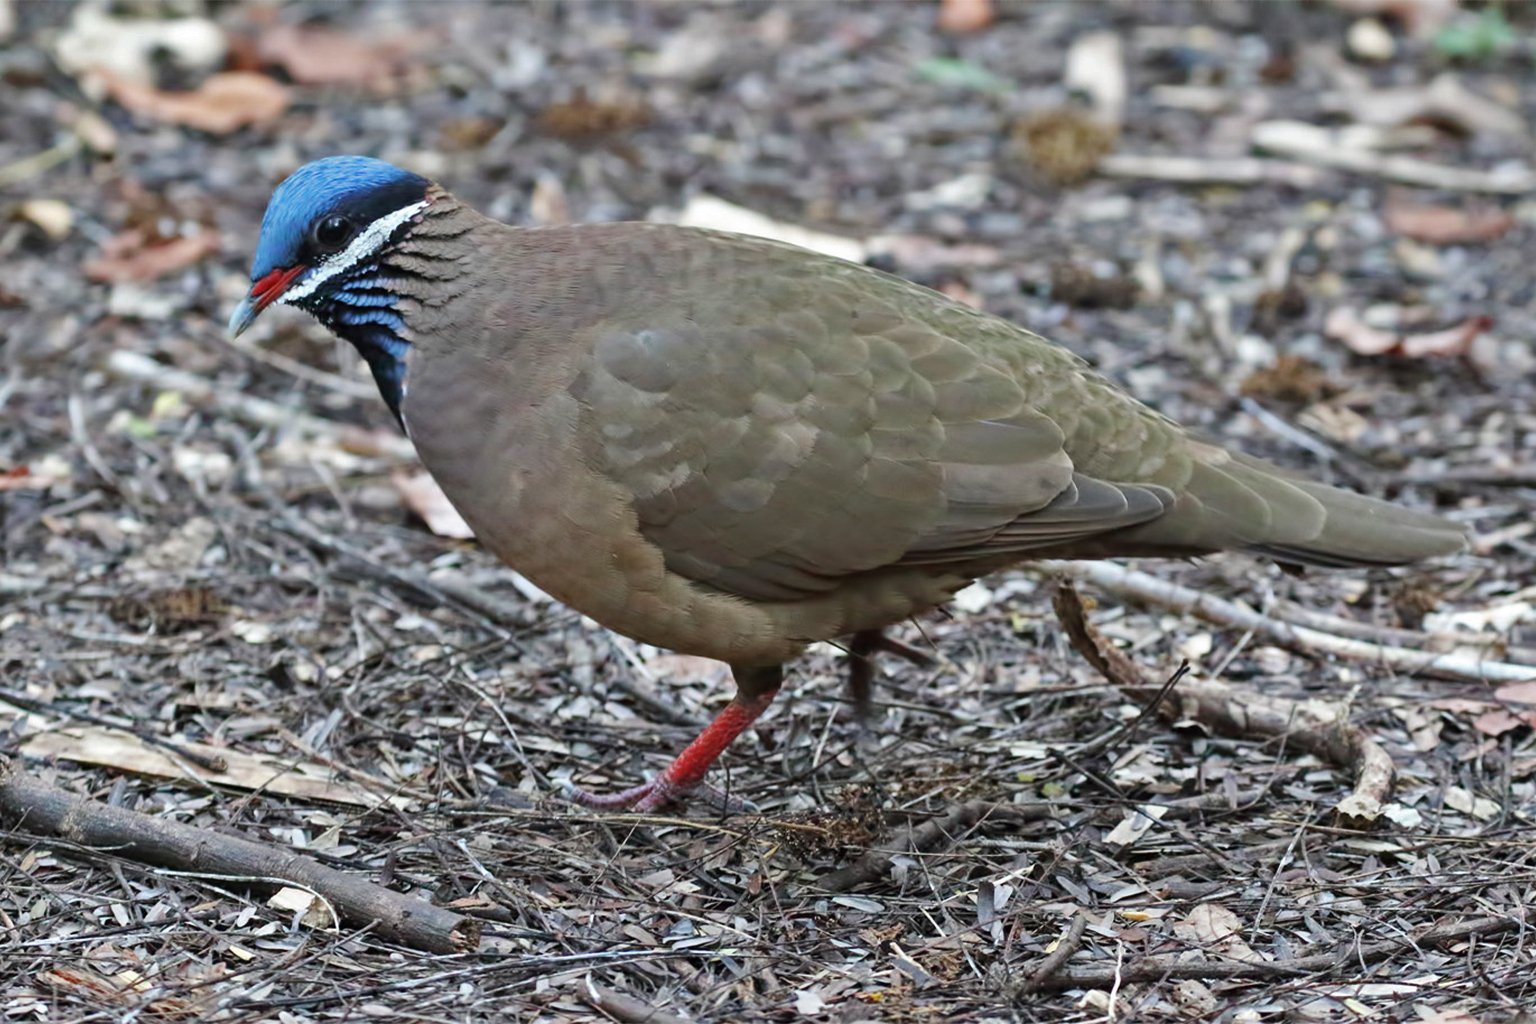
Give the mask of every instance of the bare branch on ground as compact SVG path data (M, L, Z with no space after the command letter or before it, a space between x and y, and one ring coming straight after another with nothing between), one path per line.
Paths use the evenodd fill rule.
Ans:
M0 759L0 823L39 837L51 837L148 865L243 881L260 888L277 888L284 884L314 892L334 907L341 921L355 927L370 927L381 939L434 953L472 952L480 943L480 923L415 897L398 893L320 864L310 858L284 848L211 831L79 797L27 775L14 760Z
M1432 927L1415 933L1369 943L1346 945L1334 952L1273 961L1215 960L1192 960L1174 956L1152 956L1109 967L1065 968L1043 981L1040 987L1046 989L1101 988L1120 983L1140 983L1184 979L1262 979L1299 976L1333 970L1348 964L1370 963L1406 949L1449 946L1475 936L1485 936L1522 928L1525 922L1519 916L1478 918L1456 924Z
M1473 655L1381 644L1339 636L1272 617L1247 606L1109 562L1088 562L1043 560L1034 564L1042 571L1089 583L1122 597L1165 608L1183 614L1191 614L1221 626L1249 630L1275 644L1306 655L1329 655L1377 664L1393 670L1469 682L1520 682L1536 679L1536 666L1492 660Z
M1220 733L1245 737L1283 738L1286 742L1355 773L1355 790L1338 805L1337 812L1346 819L1368 822L1378 817L1390 794L1395 769L1388 754L1362 730L1350 725L1338 706L1318 701L1294 702L1248 693L1216 681L1181 681L1159 708L1166 719L1196 721ZM1072 644L1105 678L1129 695L1140 698L1155 697L1163 690L1114 645L1103 638L1088 620L1080 598L1069 581L1060 584L1052 603Z

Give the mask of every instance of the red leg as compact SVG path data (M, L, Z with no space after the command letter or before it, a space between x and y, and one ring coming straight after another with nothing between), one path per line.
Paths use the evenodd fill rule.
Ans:
M632 809L639 812L648 812L684 798L699 787L708 770L723 751L762 714L775 697L782 681L782 666L733 668L738 688L736 696L680 755L659 775L648 782L614 794L597 795L573 786L568 788L567 796L577 803L600 809Z

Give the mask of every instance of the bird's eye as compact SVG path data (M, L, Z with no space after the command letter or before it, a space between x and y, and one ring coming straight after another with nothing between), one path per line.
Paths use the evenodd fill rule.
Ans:
M311 230L312 243L321 254L331 254L342 250L355 235L355 228L350 220L342 216L332 215L317 221Z

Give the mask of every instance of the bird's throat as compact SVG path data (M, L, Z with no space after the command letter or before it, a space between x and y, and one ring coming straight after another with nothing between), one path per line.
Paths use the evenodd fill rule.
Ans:
M381 395L395 417L403 425L400 406L405 393L406 356L410 346L390 329L378 324L347 325L338 323L333 328L336 333L352 344L368 364Z
M354 346L368 364L384 400L403 427L400 406L405 393L406 356L411 346L405 339L405 321L398 307L400 299L391 281L374 265L365 268L311 307L311 312L327 327Z

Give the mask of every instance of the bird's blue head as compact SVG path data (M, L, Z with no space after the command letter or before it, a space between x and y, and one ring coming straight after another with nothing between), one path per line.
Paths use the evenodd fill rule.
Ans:
M384 255L429 204L429 180L373 158L337 155L303 165L277 187L265 211L252 269L250 291L234 312L228 324L232 337L240 334L272 303L302 307L356 346L369 363L385 397L398 416L405 344L399 335L402 325L390 275L383 264Z

